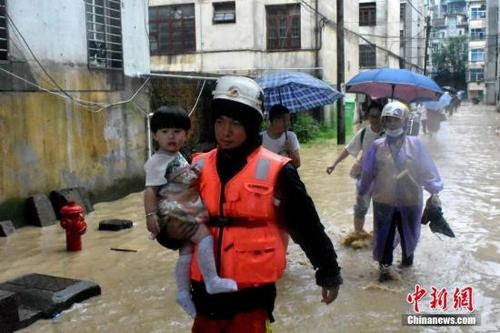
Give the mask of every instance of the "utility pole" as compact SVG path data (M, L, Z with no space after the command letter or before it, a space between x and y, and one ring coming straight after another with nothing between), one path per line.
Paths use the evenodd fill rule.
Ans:
M428 51L429 39L431 30L431 26L430 21L431 20L430 16L426 16L426 30L425 45L424 64L424 73L422 74L426 75L427 73L427 63L429 58Z
M337 89L342 93L341 89L344 82L344 14L344 9L343 0L337 0L337 58ZM337 100L337 145L345 144L345 119L343 97L342 97Z

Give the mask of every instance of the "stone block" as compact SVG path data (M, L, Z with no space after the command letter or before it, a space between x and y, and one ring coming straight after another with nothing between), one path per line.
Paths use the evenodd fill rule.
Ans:
M16 298L15 293L7 291L0 290L0 332L13 332L18 326L20 320L19 319L17 299Z
M8 291L16 293L19 306L25 308L35 311L40 311L43 318L50 318L62 311L70 307L73 303L82 301L91 297L102 294L99 286L93 282L32 273L0 284L0 290Z
M6 221L1 221L0 224L0 237L7 237L9 236L15 232L15 228L12 222L13 221L8 220Z
M58 220L60 217L60 209L70 201L74 201L84 209L84 214L87 214L93 211L93 207L89 197L88 193L85 189L81 187L75 188L68 188L56 190L50 193L50 201L51 201Z
M24 307L22 305L18 307L19 321L18 326L17 324L16 330L18 330L26 327L30 325L36 321L43 318L42 316L42 312L41 311L28 308Z
M116 231L124 229L132 228L133 224L133 222L129 220L117 219L112 219L108 220L103 220L99 222L99 230L103 230Z
M48 197L44 194L35 194L35 195L27 199L26 206L26 215L27 223L33 225L41 227L49 226L55 224L57 219L51 202Z
M87 189L83 187L78 187L76 188L79 193L80 193L80 197L82 198L82 202L85 208L85 211L88 213L94 211L93 204L90 198L90 197L89 193Z

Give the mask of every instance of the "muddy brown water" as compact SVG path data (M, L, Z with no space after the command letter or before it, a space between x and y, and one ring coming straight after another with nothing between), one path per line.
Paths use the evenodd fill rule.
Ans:
M425 226L415 256L415 267L406 270L396 269L401 278L382 285L377 282L377 271L369 249L353 250L340 246L341 238L352 229L352 205L354 198L354 181L347 175L353 159L348 159L329 176L324 172L327 166L342 148L330 142L304 146L301 151L303 164L300 174L317 206L318 211L338 253L344 280L338 299L328 307L320 302L320 289L314 284L314 273L305 257L295 244L289 248L289 266L279 285L273 332L493 332L500 331L500 164L500 138L494 131L500 124L500 114L484 106L464 106L444 124L434 139L421 137L428 146L445 182L445 189L441 195L445 216L455 231L457 239L439 238ZM191 321L175 304L175 284L173 275L176 253L164 250L148 238L144 225L141 193L133 193L119 200L95 205L95 212L86 217L89 228L83 239L83 252L66 253L64 230L58 225L44 228L24 227L8 238L0 238L0 282L33 272L94 281L101 286L103 294L75 305L53 320L39 320L21 332L190 332ZM449 294L449 309L453 304L452 295L454 288L473 287L473 303L482 324L474 327L410 327L402 325L402 314L414 312L405 299L418 283L429 291L431 287L446 288ZM97 231L98 221L109 218L122 218L134 221L134 229L117 232ZM420 304L423 312L433 312L427 307L430 299L427 295ZM138 250L134 252L111 251L112 247ZM368 222L372 217L370 209Z

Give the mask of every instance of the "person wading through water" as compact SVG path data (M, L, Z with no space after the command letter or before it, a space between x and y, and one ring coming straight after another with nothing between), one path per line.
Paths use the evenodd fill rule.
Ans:
M286 254L282 230L286 229L294 241L300 245L315 270L316 283L322 288L322 302L329 304L336 300L342 280L335 250L320 221L315 206L290 159L273 153L262 147L259 128L263 119L263 91L253 79L235 76L227 76L219 78L213 92L212 111L217 147L209 152L196 155L192 163L200 169L200 194L208 210L210 219L207 225L214 238L217 269L220 277L237 281L238 291L212 295L208 293L199 270L196 255L192 256L192 297L197 313L192 329L193 333L263 333L269 330L269 323L273 321L273 312L276 295L276 282L283 274L286 264Z
M361 172L361 166L365 155L368 149L375 140L381 138L384 134L383 128L380 115L383 106L379 103L373 102L368 109L367 116L370 124L357 132L331 165L327 167L326 171L329 175L334 171L337 165L350 155L356 159L361 151L361 156L353 165L349 174L355 179L359 179ZM356 190L356 202L353 208L354 217L353 221L354 227L354 232L348 235L344 243L346 245L353 245L359 243L355 241L365 239L370 240L371 236L364 230L365 218L369 208L371 199L371 190L361 196Z

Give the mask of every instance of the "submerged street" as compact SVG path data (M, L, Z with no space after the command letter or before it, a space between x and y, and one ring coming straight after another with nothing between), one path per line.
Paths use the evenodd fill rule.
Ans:
M448 121L441 123L441 130L432 139L419 134L430 150L445 183L441 198L444 215L456 235L454 239L432 233L428 226L423 226L420 243L415 254L415 266L403 270L397 267L401 251L396 252L394 265L401 278L383 284L377 283L378 271L369 249L354 250L341 245L342 238L352 230L352 207L354 200L354 180L348 176L353 159L349 158L329 176L324 171L342 148L332 141L302 146L300 175L315 203L321 218L337 251L344 281L337 299L330 307L320 303L321 290L314 282L314 273L307 259L296 245L290 246L288 268L278 286L278 295L273 332L418 332L500 332L500 186L500 138L497 129L500 125L500 115L492 107L481 105L464 105ZM83 251L74 253L65 252L65 231L58 225L43 228L29 227L21 228L8 238L0 238L0 282L33 272L64 277L94 281L101 286L103 294L75 305L52 320L39 320L21 332L190 332L191 320L175 303L174 265L178 255L149 240L145 226L142 193L134 193L117 201L95 204L95 211L86 217L89 227L83 238ZM414 292L416 283L430 292L431 287L447 289L450 303L447 313L453 313L453 290L472 286L474 309L480 319L480 325L471 327L403 326L402 315L413 313L413 305L406 302L407 294ZM97 231L99 221L110 218L129 219L135 223L132 229L117 232ZM420 303L421 311L428 313L439 311L429 309L429 294ZM138 252L117 252L109 248L131 249ZM366 221L372 221L371 208ZM365 229L372 230L370 222Z

